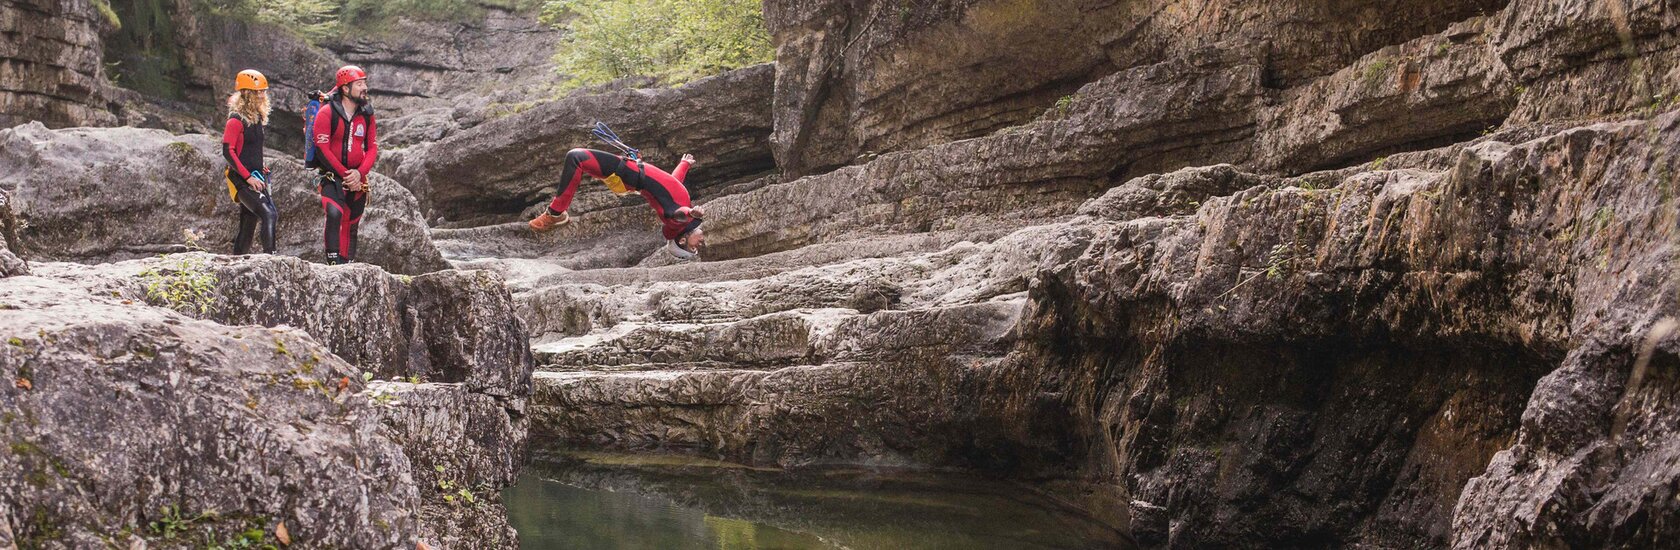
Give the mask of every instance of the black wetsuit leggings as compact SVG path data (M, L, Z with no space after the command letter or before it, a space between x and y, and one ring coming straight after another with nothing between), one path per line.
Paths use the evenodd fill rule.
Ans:
M235 254L248 254L254 236L260 236L263 252L271 254L276 250L276 229L278 217L278 210L268 192L258 192L251 188L248 182L237 180L230 171L226 176L236 189L235 198L240 207L239 225L232 248Z
M324 237L326 254L330 260L336 258L346 261L356 258L357 244L357 234L368 196L367 191L350 192L345 189L341 178L322 175L317 180L323 208L326 214Z

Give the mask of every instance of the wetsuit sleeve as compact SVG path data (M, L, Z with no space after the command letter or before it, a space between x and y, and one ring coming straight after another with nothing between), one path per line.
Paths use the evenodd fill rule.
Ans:
M690 163L686 161L680 161L672 173L672 176L679 182L686 183L686 174L690 166Z
M376 137L376 132L377 125L375 119L370 115L368 117L367 134L365 138L366 146L366 150L363 155L361 164L358 168L364 180L365 180L373 168L379 152Z
M251 175L248 169L244 167L239 157L243 150L244 125L239 119L230 117L226 124L222 141L222 150L224 157L231 169L243 179L248 179Z
M341 177L347 174L348 170L344 166L342 159L338 158L337 148L333 145L331 137L331 120L334 115L323 106L323 112L316 117L311 134L319 156L334 173Z

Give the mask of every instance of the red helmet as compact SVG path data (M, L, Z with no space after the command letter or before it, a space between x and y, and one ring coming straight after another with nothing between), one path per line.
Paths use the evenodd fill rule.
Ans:
M355 81L366 79L368 75L361 68L353 65L347 65L337 70L335 81L335 87L343 87Z

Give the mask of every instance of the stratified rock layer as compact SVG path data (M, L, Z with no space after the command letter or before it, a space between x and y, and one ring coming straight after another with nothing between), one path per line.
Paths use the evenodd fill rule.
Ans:
M253 527L273 537L282 523L294 543L315 547L413 548L417 540L448 548L513 547L515 538L496 495L516 478L525 460L530 362L523 325L512 315L512 300L497 278L485 273L442 272L406 279L366 266L328 268L289 258L240 258L187 254L99 267L38 262L35 276L0 278L0 322L12 336L2 352L8 383L0 392L4 415L0 430L14 452L0 457L6 488L0 500L0 523L20 547L72 548L145 539L165 546L169 523L179 539L225 541ZM160 286L207 276L209 287L182 295L157 292ZM147 301L207 318L199 321Z

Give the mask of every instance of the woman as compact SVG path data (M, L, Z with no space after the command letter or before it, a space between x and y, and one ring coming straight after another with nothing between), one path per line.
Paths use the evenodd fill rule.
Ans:
M236 90L227 100L229 113L222 141L224 158L227 162L226 181L230 195L241 207L239 225L234 244L234 254L246 254L249 250L254 232L260 224L263 252L272 254L275 250L275 234L278 212L270 194L263 156L264 131L271 109L266 78L257 70L243 70L236 76Z

